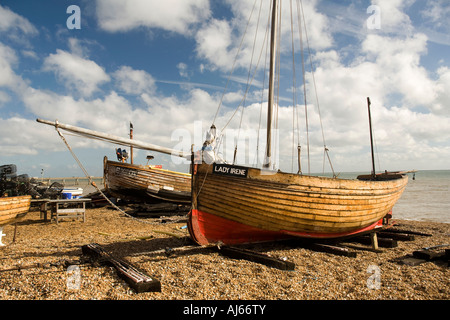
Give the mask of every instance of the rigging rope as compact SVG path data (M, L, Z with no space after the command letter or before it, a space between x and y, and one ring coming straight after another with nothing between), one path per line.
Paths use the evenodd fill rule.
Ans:
M264 90L266 83L266 72L263 72L263 80L261 92L260 105L260 112L258 125L257 138L256 162L257 165L259 165L259 153L260 133L261 127L262 113L264 97ZM266 50L265 53L264 70L268 69L267 68L267 64L269 48L266 44L265 46ZM266 32L265 37L263 43L263 47L267 40L267 37L269 33L270 25L271 24L267 23L266 28ZM270 22L270 18L269 16L269 20Z
M292 126L293 130L292 135L292 152L291 167L291 171L294 172L294 167L295 133L295 123L297 123L297 145L298 169L297 173L301 173L300 152L299 153L300 147L300 133L298 115L297 89L296 79L295 54L294 29L294 24L292 4L292 0L290 1L291 35L292 58L293 78L293 109Z
M247 81L247 86L244 97L242 103L242 108L240 121L239 125L238 134L235 144L235 149L233 163L235 165L238 144L240 137L241 130L245 107L246 98L251 82L250 80L253 61L257 38L259 26L259 22L261 17L262 6L262 2L261 0L257 22L256 27L257 25L257 29L253 40L252 52L251 57L250 66L248 70ZM255 67L255 71L257 70L261 57L262 52L261 52L256 66ZM256 5L256 0L255 2L255 7ZM252 12L253 14L253 9Z
M297 11L300 6L301 14L305 32L305 37L308 50L309 59L314 90L319 117L320 124L323 142L324 144L324 156L327 155L332 172L334 177L336 177L331 160L329 155L324 132L320 107L318 96L317 87L316 83L314 70L313 66L311 50L306 24L302 0L297 0Z
M309 120L306 80L306 58L305 53L309 53L309 65L311 69L312 82L314 89L316 103L318 111L324 151L323 170L325 169L325 162L327 158L334 177L336 176L334 170L329 153L325 137L314 71L313 66L311 50L306 24L304 9L302 0L296 0L297 22L298 33L300 38L300 45L302 69L305 124L307 150L308 172L310 175L311 171L310 138ZM251 84L253 81L263 53L263 48L261 51L257 63L253 66L255 47L263 0L261 0L252 51L250 67L247 76L247 86L244 94L242 100L224 126L221 131L222 133L227 128L241 107L242 108L240 118L237 139L235 142L235 148L233 162L235 164L238 144L240 138L246 100ZM294 41L292 37L293 83L293 115L292 124L293 130L292 137L293 146L295 144L295 140L297 137L297 156L300 157L301 144L300 143L300 122L299 118L300 112L298 106L297 97L295 59ZM232 75L237 66L238 57L243 49L245 36L249 28L257 4L257 0L255 0L236 54L227 82L225 89L214 117L213 124L215 123ZM280 98L280 74L281 64L280 59L281 51L277 49L276 82L276 101L273 107L275 113L273 122L276 129L279 128L279 119L278 115ZM256 162L259 163L259 143L262 115L262 103L263 99L261 99L261 105L259 121L256 156ZM291 33L293 34L294 25L293 12L294 12L292 0L290 0L291 18ZM278 24L279 30L281 30L282 1L280 5ZM263 43L267 43L270 24L270 16ZM274 146L276 151L279 146L279 138L274 136L275 141ZM298 173L302 174L301 167L301 162L298 158ZM295 146L292 150L292 172L294 164L293 160ZM281 47L281 41L278 41L278 49ZM253 75L250 77L252 67L254 67ZM278 40L280 40L281 32L278 32ZM267 61L267 46L266 48L266 63ZM265 85L265 71L263 86ZM297 134L295 134L295 128L297 128ZM261 92L264 93L264 86Z
M307 102L306 85L306 75L304 59L304 52L303 35L302 20L304 25L304 29L306 30L306 25L304 20L304 16L301 16L299 10L300 8L297 2L297 13L299 21L298 24L300 40L301 56L302 68L303 84L303 88L305 112L305 118L307 147L308 169L308 174L310 174L310 152L309 131L308 108ZM303 2L300 0L300 6ZM302 6L300 10L303 10Z

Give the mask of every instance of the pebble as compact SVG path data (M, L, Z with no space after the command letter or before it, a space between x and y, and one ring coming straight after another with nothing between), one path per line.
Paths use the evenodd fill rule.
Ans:
M415 241L400 241L397 248L382 248L382 254L359 250L356 259L298 248L287 247L281 244L264 244L252 245L252 249L296 264L295 271L283 271L248 261L231 259L204 248L176 251L190 244L185 223L149 223L153 219L145 219L146 223L131 219L110 208L87 209L85 224L80 220L64 220L59 223L41 221L38 211L31 211L18 226L15 244L11 242L15 226L5 226L3 242L9 244L0 249L0 300L163 300L223 300L227 299L264 300L305 300L309 299L342 300L412 299L429 300L450 299L450 276L448 266L432 262L428 262L415 266L402 265L392 260L424 247L449 243L450 225L442 223L410 221L399 221L403 229L431 233L432 237L416 236ZM135 293L117 274L114 268L86 263L81 258L81 246L94 242L100 244L113 255L125 259L141 270L161 281L162 292ZM40 267L9 271L2 270L40 263ZM64 260L74 263L71 271L63 264ZM180 238L155 231L179 234ZM168 255L166 248L172 249ZM47 268L41 266L50 263Z

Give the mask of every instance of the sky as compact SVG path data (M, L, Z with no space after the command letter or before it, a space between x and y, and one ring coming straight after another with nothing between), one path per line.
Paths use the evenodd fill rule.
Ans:
M266 62L264 43L269 1L251 0L70 0L0 0L0 165L15 163L19 173L37 177L81 177L83 172L54 128L36 122L37 117L128 138L130 121L135 129L133 139L185 151L201 147L207 130L213 122L221 134L222 157L233 162L234 146L239 145L236 164L254 165L264 151L264 142L257 148L258 132L261 140L265 133L266 73L264 69L253 71ZM292 64L290 29L289 1L282 0L281 52L280 81L275 149L275 164L280 170L297 172L297 145L301 145L302 173L331 171L323 152L326 146L334 171L339 172L371 172L371 160L367 100L370 96L377 170L427 170L450 169L450 3L446 0L384 0L362 1L302 0L308 40L304 42L306 105L305 109L299 42L295 44L295 68ZM90 176L102 176L103 156L116 160L115 149L121 146L62 133ZM189 170L188 163L182 159L151 151L135 150L134 163L147 164L146 155L153 154L152 164L162 164L164 168L185 172ZM293 1L294 16L298 15L297 1ZM299 79L291 83L293 69ZM249 78L254 80L250 86L245 84Z

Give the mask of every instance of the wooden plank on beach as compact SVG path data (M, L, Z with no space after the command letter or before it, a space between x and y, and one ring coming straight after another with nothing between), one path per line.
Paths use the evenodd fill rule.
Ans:
M221 246L216 248L216 250L223 255L232 258L239 259L243 259L258 263L264 264L264 265L282 270L295 270L295 264L291 262L275 258L253 251L245 249L227 246Z
M396 232L382 231L378 231L377 234L379 238L389 238L402 241L411 241L415 240L415 236L411 234Z
M390 228L385 230L388 232L393 233L398 233L414 235L430 237L433 235L431 234L420 232L408 230L394 228Z
M307 248L317 251L329 253L342 256L351 257L356 257L357 253L354 251L350 251L348 248L332 245L320 243L314 243L307 245Z
M438 252L425 249L421 249L423 250L418 250L413 252L413 256L419 259L423 259L427 261L432 261L444 258L446 254L445 251L442 251Z
M389 248L393 248L398 246L397 240L385 238L379 238L378 241L378 246L380 247ZM354 237L347 240L345 241L351 242L355 242L363 244L372 245L371 237L367 236L357 236L359 237Z
M340 245L339 243L333 242L317 242L309 241L302 239L290 239L279 242L292 247L299 247L314 251L323 252L342 256L353 257L357 257L357 252L353 250L349 250L349 248L345 246Z
M88 255L94 258L94 260L111 265L117 270L119 276L127 282L129 286L133 288L137 293L146 292L161 292L161 282L155 278L151 277L124 260L114 257L108 253L99 245L95 243L82 246L82 254Z

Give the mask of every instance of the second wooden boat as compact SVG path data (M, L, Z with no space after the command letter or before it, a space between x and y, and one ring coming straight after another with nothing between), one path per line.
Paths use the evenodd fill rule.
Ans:
M123 199L138 200L145 202L152 202L156 200L161 200L179 203L191 203L191 175L189 174L167 170L153 166L131 164L108 160L108 158L104 156L104 177L105 189L112 195Z
M161 200L179 203L190 203L191 199L191 175L187 173L177 172L163 169L155 166L141 165L116 161L111 161L104 157L103 165L104 173L105 187L112 195L120 198L138 200L146 202L151 202L157 200ZM190 155L180 151L162 147L132 139L123 138L108 134L75 126L41 119L37 119L37 122L53 126L58 130L60 129L81 135L85 137L99 139L112 143L118 144L141 149L146 150L156 151L174 156L186 158L190 158Z

